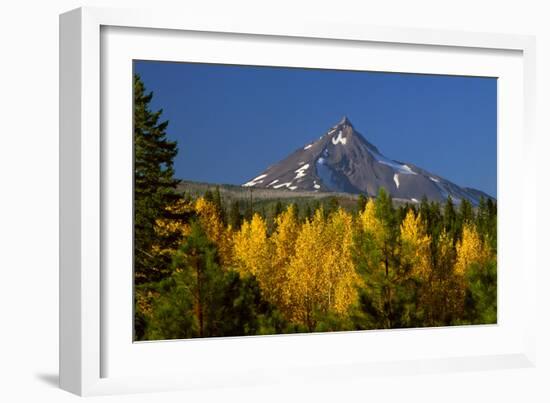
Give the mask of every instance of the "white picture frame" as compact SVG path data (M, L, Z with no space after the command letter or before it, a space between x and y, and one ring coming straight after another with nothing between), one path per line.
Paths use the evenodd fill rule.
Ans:
M526 191L513 195L507 191L512 183L522 189L533 189L537 174L528 166L514 174L505 166L513 152L519 152L525 160L533 153L534 77L534 38L529 36L360 26L318 21L266 21L197 19L193 16L158 11L81 8L60 16L60 384L62 388L80 395L124 393L235 385L239 386L310 379L338 379L384 373L392 375L424 372L527 367L535 363L534 328L536 266L534 245L525 234L535 233L536 219L534 201ZM415 58L404 71L418 71L443 74L491 75L492 71L500 72L502 80L499 116L499 197L506 202L499 206L499 326L357 332L343 334L232 338L132 344L127 324L130 301L125 297L120 304L112 298L113 289L128 282L125 294L131 293L131 279L125 271L115 277L107 268L112 257L128 262L128 254L113 257L105 239L125 232L109 232L113 226L127 230L124 222L114 225L119 216L106 213L114 200L124 200L131 185L126 172L116 170L109 158L115 150L128 157L132 150L117 136L109 135L118 124L126 132L131 120L113 116L130 116L131 82L123 79L128 72L128 61L142 50L127 45L139 34L145 56L167 61L187 33L192 33L194 60L228 62L229 54L206 52L212 46L238 38L231 48L241 63L273 64L273 60L260 52L250 52L248 46L268 43L274 47L310 46L311 59L300 59L297 52L291 55L299 66L363 68L361 53L393 46L394 52L386 52L387 65L368 65L373 69L391 70L404 52L420 52L425 59ZM384 348L372 349L368 355L345 353L314 357L317 350L333 351L339 346L356 346L363 342L387 344L387 340L404 347L415 343L418 351L413 354L403 348L383 357ZM533 317L518 316L519 309L509 308L500 296L508 290L501 287L501 265L506 266L507 260L520 264L521 270L502 277L506 287L517 286L523 312L532 312ZM320 66L311 47L312 43L349 54L341 66ZM162 43L157 53L147 53L145 43ZM133 360L146 363L146 371L135 371ZM501 253L501 246L517 244L514 252ZM463 339L462 345L446 351L444 346ZM507 213L512 207L522 212L514 217ZM187 356L186 364L168 357ZM281 351L301 352L282 358ZM240 364L222 365L239 357ZM126 189L126 194L115 195L116 189ZM466 55L475 61L471 65L466 62ZM427 71L425 60L432 65ZM217 371L209 370L215 363Z

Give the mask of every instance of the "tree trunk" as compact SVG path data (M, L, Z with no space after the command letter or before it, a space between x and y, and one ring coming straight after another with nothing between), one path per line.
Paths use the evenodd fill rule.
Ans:
M203 312L202 289L202 278L201 271L199 265L199 261L195 260L196 273L197 277L197 309L199 324L199 336L204 338L204 324Z

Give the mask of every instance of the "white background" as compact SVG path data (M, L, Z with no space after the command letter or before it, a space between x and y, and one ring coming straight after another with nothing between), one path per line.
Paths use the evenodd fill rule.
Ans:
M151 7L154 1L65 1L4 1L0 7L0 41L2 47L0 67L0 178L1 182L0 211L0 400L8 402L27 401L75 402L76 397L57 389L58 281L58 13L83 5ZM537 240L541 260L549 238L541 230L549 224L548 210L542 201L548 200L544 173L550 142L550 129L547 117L550 106L550 27L543 1L476 1L464 0L455 2L419 0L411 1L272 1L156 1L154 6L183 5L182 12L231 16L244 13L251 18L268 14L272 19L297 18L308 15L321 19L380 25L460 29L537 35L538 77L537 109L538 154L533 163L538 165L541 184L532 194L538 198L540 225ZM539 274L539 292L538 367L531 369L433 375L358 378L332 383L264 387L94 398L103 401L151 402L164 401L347 401L352 399L386 401L430 401L463 402L468 399L476 401L549 401L550 359L549 294L549 275L544 271Z

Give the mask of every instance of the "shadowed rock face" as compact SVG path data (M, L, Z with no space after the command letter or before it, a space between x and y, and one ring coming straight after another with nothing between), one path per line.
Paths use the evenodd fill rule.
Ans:
M479 190L461 187L437 175L426 171L410 163L404 163L387 158L372 144L367 141L353 126L346 116L316 141L297 150L284 159L270 167L243 185L247 187L281 189L308 191L325 191L368 194L372 196L376 195L381 187L385 188L393 197L418 202L425 196L431 201L445 201L449 195L456 204L462 199L466 199L477 205L481 197L490 198L487 194Z

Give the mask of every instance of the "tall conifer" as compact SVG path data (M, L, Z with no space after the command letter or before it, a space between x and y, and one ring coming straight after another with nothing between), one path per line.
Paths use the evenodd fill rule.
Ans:
M165 262L155 256L152 246L161 242L155 232L155 221L167 215L166 208L175 197L175 189L178 183L174 176L173 162L178 151L176 142L168 140L166 131L169 121L160 121L162 109L155 112L151 110L150 104L153 96L153 92L147 92L140 77L135 74L134 79L134 165L134 264L135 280L136 284L160 280L168 274L170 262Z

